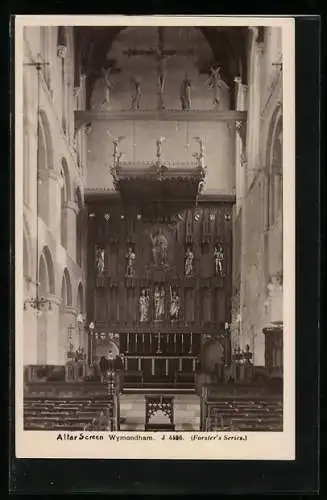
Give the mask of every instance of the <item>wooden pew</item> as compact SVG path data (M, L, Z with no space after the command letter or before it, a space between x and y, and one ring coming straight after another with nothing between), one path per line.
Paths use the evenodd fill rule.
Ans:
M202 386L202 391L200 407L200 430L205 431L233 430L259 431L281 431L283 424L282 395L278 393L274 394L269 393L264 387L242 387L237 384L228 386L226 384L219 387Z

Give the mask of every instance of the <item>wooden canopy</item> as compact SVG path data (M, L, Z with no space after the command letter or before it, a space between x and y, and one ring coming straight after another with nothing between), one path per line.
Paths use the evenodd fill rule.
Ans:
M205 176L206 168L196 164L177 164L169 166L160 163L147 165L143 164L127 163L120 163L111 169L115 187L125 201L144 205L156 203L166 205L170 203L175 203L188 205L194 205L201 190Z

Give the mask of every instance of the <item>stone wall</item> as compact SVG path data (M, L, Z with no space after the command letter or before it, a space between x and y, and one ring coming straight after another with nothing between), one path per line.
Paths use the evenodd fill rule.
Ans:
M282 65L281 28L265 28L261 38L258 28L250 28L252 33L251 46L249 50L248 113L248 125L245 143L246 149L246 162L241 163L240 154L236 157L239 161L236 166L240 173L236 175L237 210L234 219L234 241L241 241L241 252L234 251L234 280L233 287L234 293L231 331L235 344L238 334L241 350L249 343L255 365L264 365L264 335L261 329L273 322L283 322L283 293L282 289L283 257L282 243L283 239L282 216L282 202L275 212L273 222L271 222L271 184L274 180L272 170L272 155L271 151L277 122L282 113Z
M77 264L76 247L76 216L84 208L77 203L83 201L84 183L84 173L76 159L85 157L82 144L77 150L74 138L74 110L77 93L74 89L73 68L73 36L71 27L66 30L67 51L64 60L59 56L57 50L58 27L30 27L24 29L23 38L24 56L23 77L21 81L23 101L24 144L22 157L16 159L23 172L23 201L22 205L23 219L23 233L21 239L22 256L18 255L16 270L21 269L24 276L23 294L24 300L36 296L37 267L39 271L39 293L51 300L51 310L44 309L40 314L27 304L23 314L24 343L23 341L24 364L64 364L68 342L68 326L72 326L73 343L79 343L76 321L76 313L83 312L85 283L84 265L85 255ZM64 271L68 277L68 298L64 304L62 295ZM64 207L61 199L63 167L65 171L65 190L66 196ZM63 216L65 220L65 246L62 245L61 230ZM36 60L45 63L38 72L35 65ZM76 196L78 189L80 196L78 201Z

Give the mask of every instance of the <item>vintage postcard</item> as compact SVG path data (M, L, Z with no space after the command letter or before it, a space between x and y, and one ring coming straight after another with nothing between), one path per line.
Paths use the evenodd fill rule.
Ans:
M16 339L15 343L16 451L17 458L252 459L295 460L295 188L294 19L277 17L91 16L15 16L15 113Z

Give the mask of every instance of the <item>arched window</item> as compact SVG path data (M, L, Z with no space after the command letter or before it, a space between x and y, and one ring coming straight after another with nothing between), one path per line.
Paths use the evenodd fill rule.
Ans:
M62 302L63 306L72 306L72 290L69 272L68 272L67 268L65 268L62 280L61 294Z
M267 158L268 174L268 188L267 192L268 198L268 228L274 225L279 215L282 211L282 174L283 162L282 155L283 141L282 134L283 128L282 121L282 117L279 107L273 117L270 127L268 142Z
M76 191L76 202L77 206L76 223L76 260L77 264L81 267L82 263L82 250L83 240L82 236L83 232L83 210L81 194L79 188Z
M69 178L68 166L66 160L62 158L62 162L60 174L60 188L61 222L61 243L63 247L67 249L67 203L70 199Z

